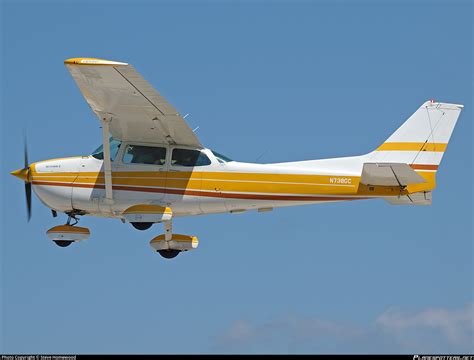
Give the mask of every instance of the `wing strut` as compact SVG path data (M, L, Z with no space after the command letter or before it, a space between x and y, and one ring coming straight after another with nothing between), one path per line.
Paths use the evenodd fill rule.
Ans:
M101 116L102 129L103 145L104 157L103 161L104 167L105 191L105 202L110 205L113 204L112 182L111 159L110 155L109 130L109 125L112 120L112 116Z

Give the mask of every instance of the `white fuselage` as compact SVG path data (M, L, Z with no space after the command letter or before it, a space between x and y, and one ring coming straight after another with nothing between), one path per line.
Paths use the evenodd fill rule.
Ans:
M331 201L341 201L372 197L358 192L360 175L366 156L275 164L255 164L232 161L228 162L220 162L208 148L202 150L211 160L210 165L190 167L172 166L169 155L174 148L167 146L168 152L166 163L162 165L127 164L122 162L123 145L112 164L113 201L106 200L103 167L103 161L90 156L56 159L39 162L32 165L32 182L34 191L44 204L52 209L64 212L75 210L82 211L90 215L122 218L123 211L132 206L143 204L163 205L172 208L174 216L183 216L253 210L265 211L273 208Z

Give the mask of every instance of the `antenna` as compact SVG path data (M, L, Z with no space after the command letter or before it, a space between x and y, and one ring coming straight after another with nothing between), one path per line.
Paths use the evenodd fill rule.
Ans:
M197 131L199 128L199 126L196 127L196 128L192 130L193 132L193 133Z
M255 162L256 162L264 156L268 151L268 149L267 149L264 151L256 158Z

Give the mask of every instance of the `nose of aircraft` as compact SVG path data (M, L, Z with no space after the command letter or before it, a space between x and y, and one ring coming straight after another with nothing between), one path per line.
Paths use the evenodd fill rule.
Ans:
M31 181L29 171L29 167L27 164L26 167L21 169L16 170L11 172L12 175L24 181L25 185L26 204L27 208L27 220L29 221L31 217Z
M31 187L30 168L27 162L25 156L25 167L11 172L10 174L18 178L23 181L24 181L25 187L26 204L27 208L27 220L29 221L31 217L31 191L32 193Z
M16 177L25 182L27 182L29 181L28 177L29 173L29 167L20 169L10 172L10 174Z

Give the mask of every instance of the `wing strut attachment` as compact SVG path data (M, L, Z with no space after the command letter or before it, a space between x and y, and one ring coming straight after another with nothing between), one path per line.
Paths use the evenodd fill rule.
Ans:
M109 125L113 118L109 115L110 116L101 116L102 131L103 145L104 157L103 161L104 167L105 192L105 202L110 205L113 204L112 180L111 161L110 153L109 132Z

